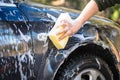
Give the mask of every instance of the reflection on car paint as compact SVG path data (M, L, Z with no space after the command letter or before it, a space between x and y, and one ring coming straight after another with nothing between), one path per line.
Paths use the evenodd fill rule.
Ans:
M21 76L21 80L27 80L28 72L29 70L29 77L33 77L34 76L34 72L32 68L34 67L34 61L33 57L31 53L31 51L29 51L23 54L24 55L19 55L18 58L19 63L18 61L18 63L20 75ZM25 65L27 63L29 64L27 64L29 68L27 69L29 69L26 73L26 67L24 67L24 63ZM20 54L21 54L21 53L20 52Z

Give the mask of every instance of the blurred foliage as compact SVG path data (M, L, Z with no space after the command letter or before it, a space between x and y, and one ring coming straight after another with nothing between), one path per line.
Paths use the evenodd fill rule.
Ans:
M57 6L61 6L75 9L80 10L82 10L85 6L90 0L29 0L31 1L44 4ZM106 17L115 21L119 23L120 25L120 5L116 5L111 8L109 8L104 11L103 11L99 14L97 14L105 17Z
M120 22L120 5L114 5L116 6L112 7L112 11L113 11L111 15L110 13L110 18L113 20L118 22L119 24Z

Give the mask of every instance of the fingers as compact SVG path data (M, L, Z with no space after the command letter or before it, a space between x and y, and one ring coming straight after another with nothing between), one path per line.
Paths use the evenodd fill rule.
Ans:
M70 29L66 26L64 29L56 33L58 35L62 33L65 33Z
M57 28L59 28L61 26L65 26L69 23L65 20L62 20L58 23Z
M62 25L64 28L64 29L56 33L57 34L66 33L64 32L68 31L69 28L68 23L66 20L62 20L61 22L60 20L60 23L57 28L61 27Z
M58 38L60 39L58 40L61 40L68 36L72 36L73 35L72 24L65 20L62 20L60 23L59 27L58 28L61 26L64 26L64 29L56 33L58 35L62 33L66 33Z
M59 40L61 40L68 36L71 37L72 35L72 31L70 30L68 30L65 34L59 37Z

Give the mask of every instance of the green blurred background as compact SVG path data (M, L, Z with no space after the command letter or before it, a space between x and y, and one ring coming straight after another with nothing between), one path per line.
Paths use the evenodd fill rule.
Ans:
M47 5L60 6L69 8L76 9L81 11L90 0L28 0L30 1L38 3L46 4ZM107 9L103 11L98 13L97 15L99 15L105 17L106 17L115 21L120 24L120 5L116 5L110 8L107 8Z

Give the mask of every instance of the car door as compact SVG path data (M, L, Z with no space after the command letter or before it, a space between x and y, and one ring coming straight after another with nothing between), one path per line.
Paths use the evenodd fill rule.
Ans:
M33 70L34 62L32 51L32 44L31 31L30 26L27 19L24 15L17 7L15 4L1 3L0 4L0 80L28 80L32 78L33 78L34 74Z

